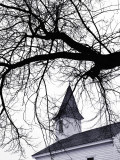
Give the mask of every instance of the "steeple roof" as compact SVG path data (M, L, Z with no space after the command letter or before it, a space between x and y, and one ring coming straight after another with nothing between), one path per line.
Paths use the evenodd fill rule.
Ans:
M61 118L67 117L76 119L80 120L83 119L82 115L80 114L77 106L75 100L73 93L73 91L72 91L70 86L68 86L65 96L63 100L62 104L58 113L58 114L52 119L57 120Z

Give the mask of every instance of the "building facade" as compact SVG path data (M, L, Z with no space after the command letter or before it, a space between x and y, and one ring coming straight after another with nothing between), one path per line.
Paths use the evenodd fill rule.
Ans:
M108 159L115 160L120 160L120 123L117 123L90 130L83 132L82 133L81 126L81 121L83 118L78 109L70 85L67 89L66 93L61 106L58 113L57 114L53 119L55 121L56 125L55 136L56 134L56 142L42 150L34 154L33 157L37 160L52 160L50 159L59 160L110 160Z

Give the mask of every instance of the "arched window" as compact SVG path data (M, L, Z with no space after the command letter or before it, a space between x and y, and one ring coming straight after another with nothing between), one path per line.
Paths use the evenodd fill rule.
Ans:
M59 133L63 133L63 120L61 120L63 119L59 120Z

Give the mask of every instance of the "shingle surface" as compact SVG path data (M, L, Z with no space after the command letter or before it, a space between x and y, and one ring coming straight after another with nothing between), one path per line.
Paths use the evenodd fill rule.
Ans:
M111 138L120 132L120 122L118 123L113 124L98 128L83 132L73 135L65 139L60 140L44 149L40 151L33 155L33 156L40 155L46 153L53 152L51 151L56 151L68 148L77 146L90 143L93 142L95 142Z
M76 104L75 99L73 95L73 93L70 86L67 88L67 90L65 96L63 100L62 104L58 113L58 114L52 119L57 120L61 118L66 117L77 119L79 120L83 119L82 115L80 114Z

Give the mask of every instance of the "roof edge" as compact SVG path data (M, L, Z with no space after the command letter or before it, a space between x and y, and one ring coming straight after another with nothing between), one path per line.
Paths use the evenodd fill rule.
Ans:
M108 127L109 127L113 130L111 130L112 132L115 128L113 127L117 127L115 133L111 134L109 135L111 136L109 136L104 139L100 139L97 141L90 141L90 142L77 145L76 144L73 148L78 146L87 145L85 146L95 143L99 142L97 143L101 142L99 141L104 142L109 139L110 140L111 139L112 141L114 137L119 133L120 133L120 122L116 122L118 123L115 123L104 126L92 129L93 130L89 130L79 133L75 134L65 139L60 140L59 143L61 143L65 140L68 139L68 140L73 137L79 134L86 134L88 132L94 132L92 131L100 129L104 129ZM57 143L54 143L49 146L38 152L33 155L33 157L38 156L36 155L41 155L46 154L44 155L48 154L48 156L50 152L49 151L41 153L39 152L43 151L43 150L48 148L54 145L55 144ZM71 147L67 147L63 150L66 151L64 150L72 147L72 146ZM51 153L54 153L54 149L53 152L51 149ZM57 149L59 150L55 150L58 151L62 149Z
M89 146L100 145L101 144L113 142L113 139L111 138L107 138L109 139L101 140L96 142L92 142L87 144L80 145L72 147L70 147L68 148L55 151L53 151L50 153L51 152L44 153L37 155L33 154L35 155L32 155L32 157L37 158L45 156L48 156L52 154L61 153L65 151L69 151L77 149L84 148Z

